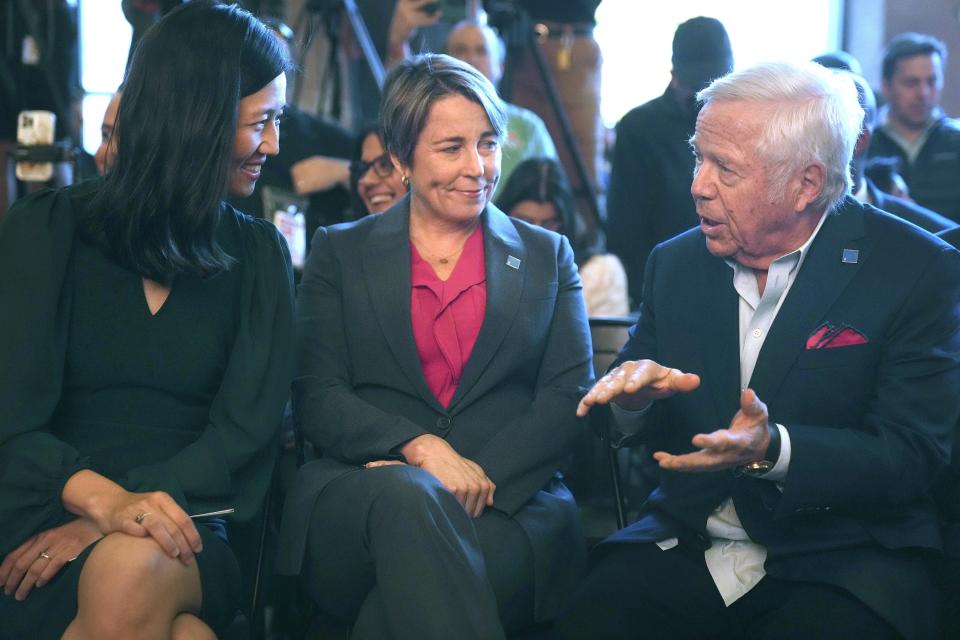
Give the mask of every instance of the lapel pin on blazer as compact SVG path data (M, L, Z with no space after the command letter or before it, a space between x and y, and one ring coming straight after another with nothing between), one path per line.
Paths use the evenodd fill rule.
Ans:
M843 249L842 254L842 263L853 264L857 264L859 257L859 250L855 249Z
M507 266L511 267L511 268L519 270L520 265L522 261L520 259L509 254L506 262Z

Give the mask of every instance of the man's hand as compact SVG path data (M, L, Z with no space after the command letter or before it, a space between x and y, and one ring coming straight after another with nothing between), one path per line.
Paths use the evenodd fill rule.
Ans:
M496 486L487 476L481 467L473 461L461 456L443 439L431 434L425 434L412 439L400 449L408 463L421 468L435 476L447 490L453 493L470 516L475 518L481 515L485 507L493 505Z
M69 562L73 560L87 547L103 536L91 519L78 518L68 523L39 533L29 538L5 557L0 565L0 585L7 595L14 594L16 600L21 601L27 597L32 589L42 587Z
M625 361L602 377L581 400L577 409L577 416L584 417L593 405L607 404L612 401L627 410L642 410L655 400L669 397L679 392L689 392L699 387L700 380L699 376L663 366L651 360Z
M697 434L690 442L701 450L688 454L674 455L661 451L655 452L653 456L662 468L678 471L714 471L734 468L747 463L764 459L770 442L768 410L766 406L750 388L741 392L740 409L733 418L728 428L707 434Z

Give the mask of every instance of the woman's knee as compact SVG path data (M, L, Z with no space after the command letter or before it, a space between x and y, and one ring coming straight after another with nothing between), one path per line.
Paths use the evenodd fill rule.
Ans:
M199 611L201 598L200 580L196 564L186 565L177 559L169 557L152 538L140 538L121 533L113 533L101 540L88 557L81 574L78 596L78 617L86 628L103 637L131 637L131 632L147 637L154 628L171 628L174 618L182 612Z
M455 508L459 511L464 511L455 496L446 489L434 475L417 467L405 465L385 467L368 471L375 473L387 471L383 482L379 483L372 506L373 512L402 513L410 515L417 514L431 514Z
M179 615L174 619L171 636L171 640L216 640L216 636L210 627L193 614L184 613Z

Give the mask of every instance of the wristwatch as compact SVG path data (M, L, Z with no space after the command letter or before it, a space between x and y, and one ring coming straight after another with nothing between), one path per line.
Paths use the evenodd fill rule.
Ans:
M769 442L765 455L763 459L747 463L736 468L736 473L752 477L762 476L772 470L779 458L781 446L781 438L779 428L774 424L768 422Z

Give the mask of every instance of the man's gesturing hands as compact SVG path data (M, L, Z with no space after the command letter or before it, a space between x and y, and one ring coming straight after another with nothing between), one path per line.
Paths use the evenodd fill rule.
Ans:
M662 468L678 471L713 471L732 468L765 458L770 441L768 409L751 388L741 391L740 407L727 428L694 436L690 442L700 450L687 454L675 455L662 451L655 452L653 456ZM581 400L577 410L577 416L584 417L594 405L614 403L627 410L637 411L645 409L655 400L667 398L675 394L693 391L699 387L700 379L698 375L663 366L651 360L625 361L599 379L593 387Z
M663 366L651 360L640 360L625 362L599 379L592 388L581 400L577 410L577 416L584 417L593 405L609 403L613 401L624 409L631 410L642 410L655 400L669 397L679 392L687 392L695 390L700 384L699 376Z

